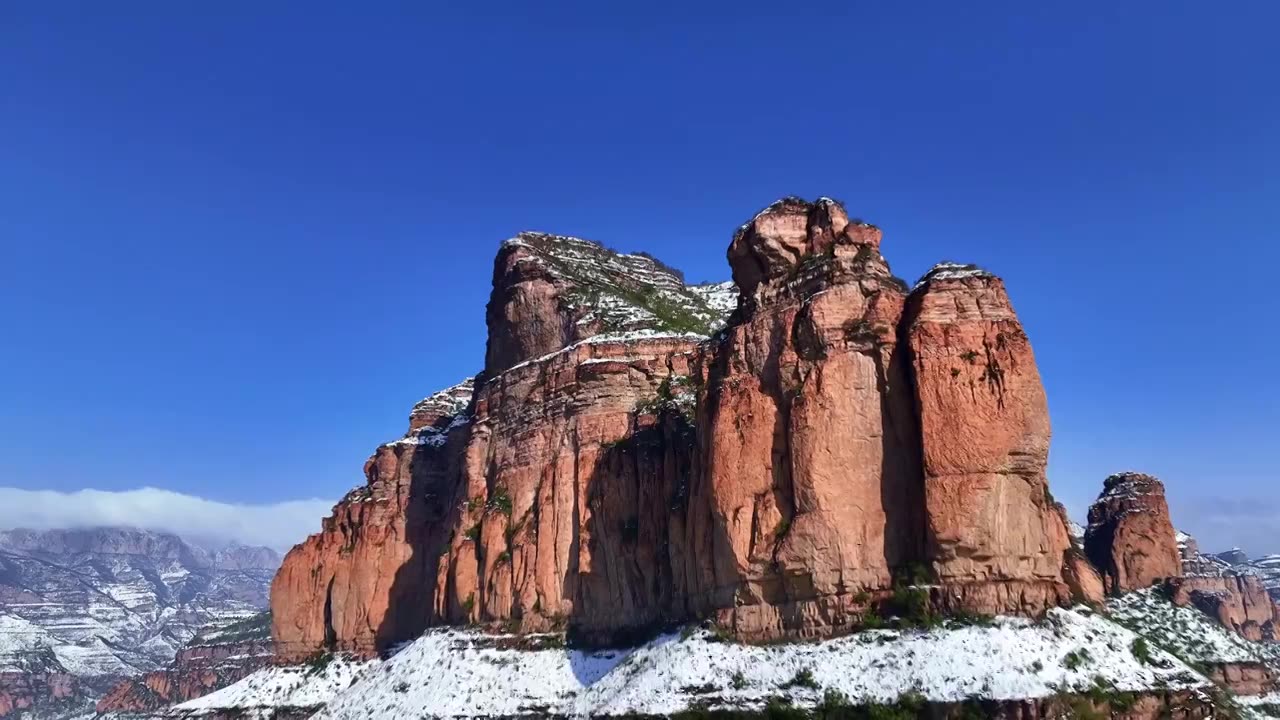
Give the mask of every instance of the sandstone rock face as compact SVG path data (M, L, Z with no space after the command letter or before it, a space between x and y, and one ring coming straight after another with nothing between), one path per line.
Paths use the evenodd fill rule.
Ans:
M711 511L713 549L709 600L721 613L721 621L745 638L830 634L858 620L868 592L889 588L895 573L919 557L921 539L919 450L904 353L896 335L907 287L892 275L879 250L880 230L848 219L842 207L829 199L811 203L788 198L765 209L737 232L727 254L743 298L739 315L714 346L698 417L704 471L699 489Z
M340 502L320 532L291 552L273 587L274 633L281 656L296 658L327 648L372 653L435 624L477 623L519 632L562 630L593 644L621 643L665 625L710 617L742 640L829 636L857 627L870 606L883 603L898 584L936 580L931 597L940 608L1037 614L1054 604L1101 598L1101 582L1069 539L1062 513L1048 496L1044 476L1049 430L1043 392L1027 340L997 277L967 267L939 266L911 293L880 255L880 230L848 216L839 202L786 198L764 209L737 231L727 252L735 283L685 287L678 273L644 255L620 255L588 241L528 232L503 244L495 265L485 370L471 387L450 389L414 409L407 438L381 447L366 466L367 484Z
M1276 687L1275 671L1266 664L1259 662L1218 663L1211 666L1207 675L1214 683L1227 689L1238 695L1262 695L1274 691Z
M1165 581L1165 589L1175 604L1196 607L1246 639L1273 642L1277 640L1277 606L1258 577L1251 576L1226 575L1219 577L1177 577Z
M458 513L457 461L468 438L466 409L471 380L430 396L414 407L407 436L379 447L365 465L366 484L348 493L336 506L320 532L291 549L271 586L272 632L281 659L299 659L324 648L368 654L392 641L419 634L434 618L429 600L434 592L438 556L427 549L444 547Z
M462 514L439 567L435 613L451 622L500 622L510 628L542 630L560 626L599 642L682 615L687 582L682 569L689 558L683 526L684 479L691 470L692 437L687 418L678 412L661 412L660 403L674 402L693 385L689 361L696 342L676 335L582 342L544 360L519 366L489 380L476 396L470 439L461 462Z
M914 289L908 302L906 322L923 449L926 554L934 572L957 605L984 612L1034 612L1068 600L1070 592L1062 573L1071 544L1066 524L1049 494L1045 475L1050 433L1046 399L1029 341L1011 306L1002 281L977 267L943 263L931 270Z
M620 255L591 242L557 236L526 233L502 245L489 310L490 337L487 370L475 387L450 388L415 406L406 439L382 446L366 466L368 484L341 501L321 532L290 552L272 590L280 657L296 659L326 648L369 654L432 624L477 622L524 630L567 629L600 643L684 615L689 584L681 505L692 469L693 435L689 426L695 383L691 362L703 334L722 323L721 314L733 292L727 285L686 288L675 272L643 255Z
M1127 472L1109 476L1104 483L1104 490L1089 511L1084 547L1088 558L1102 574L1107 592L1117 594L1147 587L1159 580L1182 575L1182 565L1175 531L1172 525L1162 483L1153 477L1139 473Z
M719 299L734 294L723 289L686 287L680 274L645 254L619 254L588 240L528 231L503 243L495 262L493 292L487 309L488 339L485 372L492 376L516 364L552 353L593 335L643 330L707 333L722 320L723 312L715 306Z

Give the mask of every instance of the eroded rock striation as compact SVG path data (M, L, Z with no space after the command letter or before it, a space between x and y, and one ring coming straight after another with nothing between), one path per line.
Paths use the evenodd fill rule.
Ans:
M727 254L735 282L687 287L679 274L644 254L623 255L586 240L529 232L503 243L495 262L484 370L469 384L440 392L415 408L406 437L380 447L366 466L366 484L342 499L319 532L290 553L273 587L274 634L281 656L297 658L327 648L370 654L437 624L480 623L522 632L565 630L592 644L618 643L673 623L710 618L739 638L822 637L854 629L904 585L930 583L933 603L943 608L1036 615L1057 604L1098 599L1100 583L1069 538L1063 513L1048 494L1044 471L1049 439L1047 408L1030 345L998 278L971 266L939 265L912 290L894 276L880 251L881 230L849 216L838 201L785 198L761 211L735 233Z
M1089 511L1084 546L1088 558L1101 573L1108 593L1117 594L1148 587L1160 580L1182 575L1182 562L1162 483L1152 476L1134 472L1124 472L1109 476L1104 482L1104 489Z

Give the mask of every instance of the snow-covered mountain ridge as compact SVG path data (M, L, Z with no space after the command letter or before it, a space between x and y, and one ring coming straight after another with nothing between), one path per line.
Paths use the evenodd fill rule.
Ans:
M56 679L68 689L60 691L59 706L87 704L122 678L163 666L198 632L253 616L266 607L270 583L280 559L276 551L260 547L228 547L212 550L189 543L173 535L126 528L103 528L76 530L13 530L0 532L0 691L36 676ZM30 697L24 689L15 704L30 703L37 707L54 698Z

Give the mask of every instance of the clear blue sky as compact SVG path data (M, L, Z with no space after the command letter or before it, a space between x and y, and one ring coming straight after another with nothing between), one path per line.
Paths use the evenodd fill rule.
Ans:
M909 281L942 258L982 263L1004 277L1030 334L1048 387L1055 431L1050 483L1078 514L1111 470L1134 467L1160 475L1170 487L1177 522L1222 543L1262 543L1280 528L1273 449L1280 418L1276 229L1280 224L1279 3L1261 2L991 3L672 4L656 3L301 3L5 3L0 16L0 487L61 490L157 487L225 502L271 503L296 498L334 499L361 480L361 462L378 443L400 435L412 402L480 367L492 256L500 240L529 227L589 237L623 250L648 250L698 280L728 278L724 254L733 227L781 194L833 195L885 230L884 254Z

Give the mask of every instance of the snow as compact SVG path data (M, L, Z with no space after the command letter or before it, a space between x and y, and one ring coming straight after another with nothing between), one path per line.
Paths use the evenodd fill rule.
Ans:
M724 315L731 313L736 309L740 292L733 280L724 282L689 286L689 290L699 295L709 307Z
M221 710L234 710L240 713L235 717L250 718L270 718L279 709L315 709L331 701L335 695L351 686L362 675L378 665L378 661L363 661L336 654L324 667L298 666L279 666L264 668L223 689L176 706L166 713L166 717L192 718L215 715Z
M665 635L635 649L596 652L568 649L515 649L473 631L452 629L428 632L336 697L316 719L351 720L379 715L393 717L559 714L575 716L674 713L700 701L712 708L759 708L772 696L787 695L798 705L816 705L824 689L837 689L856 701L891 701L911 691L934 701L957 701L972 697L999 699L1038 697L1054 694L1064 686L1084 690L1101 674L1122 690L1141 690L1158 686L1201 687L1207 682L1175 658L1153 648L1154 664L1141 663L1130 651L1135 634L1084 609L1052 611L1044 623L1003 617L989 627L962 627L921 632L871 631L823 642L760 646L721 642L707 631ZM789 686L790 681L806 669L818 684L816 689ZM1085 659L1076 668L1069 668L1066 659L1073 651Z
M1280 691L1266 694L1253 696L1238 696L1234 699L1239 705L1245 717L1261 719L1270 718L1280 718Z
M474 377L470 377L454 385L434 393L415 404L410 413L414 414L428 410L433 410L442 415L457 415L466 410L474 390Z
M491 382L502 376L522 368L543 363L563 354L571 352L583 347L616 343L627 343L645 340L664 340L677 339L699 341L707 340L707 336L694 333L680 333L646 329L623 332L599 334L539 357L530 359L511 366L501 373L495 375Z
M1198 663L1239 662L1275 662L1280 659L1280 646L1257 643L1245 639L1223 627L1207 615L1195 608L1176 606L1156 588L1148 588L1110 600L1107 604L1107 609L1116 621L1141 633L1155 644L1173 652L1185 660Z
M993 274L975 265L944 261L936 264L923 276L917 282L913 288L913 291L922 287L929 282L935 280L951 280L978 277L993 278Z

